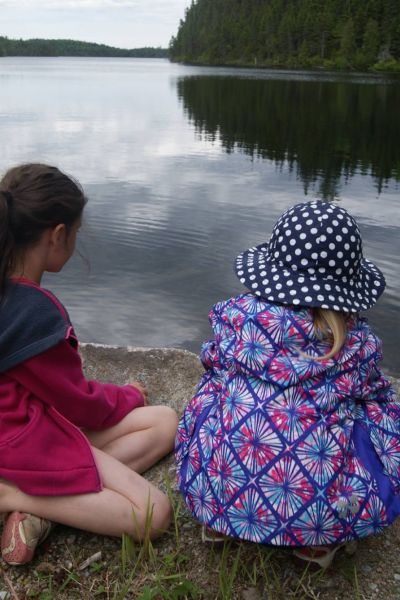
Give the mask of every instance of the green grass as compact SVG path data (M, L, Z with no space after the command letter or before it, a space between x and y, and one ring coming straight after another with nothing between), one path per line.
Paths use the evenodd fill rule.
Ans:
M60 567L47 562L50 555L42 553L26 571L28 583L22 596L19 580L14 579L15 571L7 566L0 575L2 582L1 590L10 590L10 600L14 597L7 582L13 580L18 598L32 598L38 600L91 600L95 599L120 600L234 600L243 598L242 591L250 588L264 600L317 600L325 597L324 582L332 576L322 571L312 572L309 567L295 566L290 550L274 549L270 547L227 539L223 544L202 544L200 537L200 527L185 512L181 499L173 489L170 482L166 480L166 488L173 507L173 522L168 532L157 541L150 541L151 510L146 521L144 542L140 544L125 535L121 543L108 540L100 560L93 563L83 571L78 568L83 561L101 548L90 544L91 535L82 533L76 535L84 541L66 545L65 554L67 567ZM353 561L348 558L337 561L351 597L357 600L362 598L358 576ZM72 530L66 530L67 536Z

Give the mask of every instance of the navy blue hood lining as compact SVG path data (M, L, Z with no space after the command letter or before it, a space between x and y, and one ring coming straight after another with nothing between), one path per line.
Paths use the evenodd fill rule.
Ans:
M47 293L35 286L18 282L10 282L7 286L5 294L1 299L0 308L0 372L6 371L31 358L55 346L67 337L71 325L67 313L63 314L60 309Z

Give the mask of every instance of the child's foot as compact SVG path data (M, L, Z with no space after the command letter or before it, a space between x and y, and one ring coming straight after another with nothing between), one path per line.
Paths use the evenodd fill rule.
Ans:
M3 559L9 564L14 565L20 565L28 563L32 560L37 545L44 541L48 535L52 527L52 523L46 519L35 516L28 513L22 513L15 510L6 518L1 539L1 551Z
M316 564L322 568L326 568L330 566L334 558L337 551L343 547L348 554L354 554L356 547L356 542L349 542L331 546L320 546L299 548L293 551L294 556L298 559Z

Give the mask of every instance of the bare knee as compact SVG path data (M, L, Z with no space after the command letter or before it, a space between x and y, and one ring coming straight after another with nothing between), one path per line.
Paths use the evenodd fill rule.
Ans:
M172 509L170 501L166 495L162 494L153 509L151 538L154 538L158 537L168 530L171 522L172 514Z
M157 419L156 426L160 433L160 438L164 439L166 443L168 450L172 450L173 447L179 420L178 416L174 409L170 407L166 406L157 406Z
M147 507L140 515L134 515L131 521L132 525L129 529L133 538L138 541L142 541L149 538L154 539L160 536L167 531L171 522L172 512L172 508L167 496L159 491L152 499L152 504Z

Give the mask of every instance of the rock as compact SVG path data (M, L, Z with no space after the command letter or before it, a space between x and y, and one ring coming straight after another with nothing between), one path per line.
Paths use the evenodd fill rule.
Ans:
M374 591L377 591L378 589L378 585L375 583L371 582L370 584L369 582L369 588Z
M242 600L261 600L262 597L259 592L256 588L248 588L243 590L241 594L242 598Z
M372 571L372 567L368 565L362 565L361 567L361 571L364 573L370 573Z
M204 370L197 356L189 351L178 349L152 349L128 348L81 344L81 351L87 376L92 379L111 382L121 385L137 380L142 381L149 390L150 403L168 404L180 414L190 398Z
M80 351L83 359L85 372L88 378L123 385L136 380L143 382L149 391L149 404L165 404L175 409L180 415L193 394L204 370L197 356L189 351L178 349L150 349L115 347L100 345L81 344ZM173 453L168 458L164 459L145 473L145 477L158 487L165 491L165 481L168 480L171 487L175 488L175 463Z

